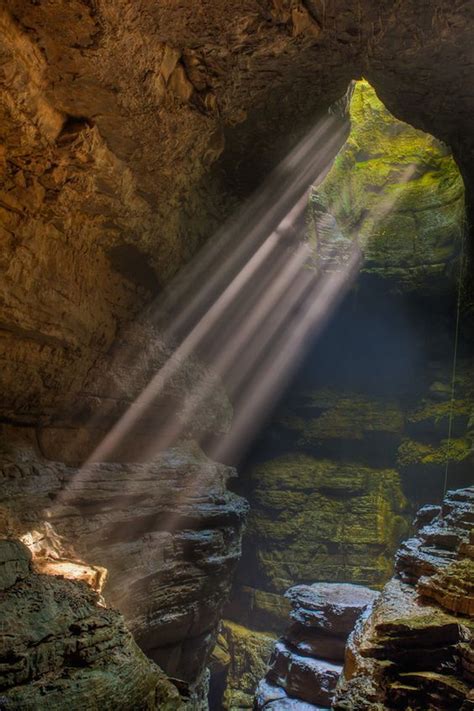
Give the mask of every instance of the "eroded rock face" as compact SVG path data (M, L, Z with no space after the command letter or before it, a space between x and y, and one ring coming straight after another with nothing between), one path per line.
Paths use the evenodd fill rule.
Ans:
M278 708L283 699L290 709L298 703L308 704L310 708L330 708L338 680L342 671L345 643L358 617L378 596L377 592L361 586L346 584L317 583L312 585L301 585L290 589L286 594L292 605L291 617L292 623L283 636L275 645L265 679L260 683L256 693L255 709Z
M361 618L348 644L344 675L334 705L335 709L365 709L398 708L469 709L472 703L472 658L473 616L472 607L474 574L472 548L472 528L474 513L474 490L470 488L448 492L439 512L425 511L419 520L420 528L415 537L402 545L397 560L397 575L388 583L374 607Z
M232 578L233 569L240 555L240 539L247 508L245 501L225 489L232 470L207 459L196 445L184 444L147 463L95 463L82 471L59 463L44 460L33 447L23 448L21 459L16 454L3 467L2 497L18 535L33 532L36 551L42 551L43 567L61 573L57 557L44 532L44 520L61 538L63 558L77 556L106 575L103 592L108 602L120 609L140 646L172 676L191 684L202 675ZM53 505L50 498L56 496L59 502ZM43 531L43 535L34 535L35 530ZM66 486L67 496L62 498Z
M238 571L237 583L243 587L235 590L231 607L232 616L260 629L274 629L281 632L287 613L287 607L280 600L289 584L317 577L332 581L347 581L362 584L381 585L390 570L400 531L406 530L405 518L406 501L402 492L399 474L394 470L371 467L361 463L350 463L318 458L293 452L256 466L245 481L251 485L245 490L252 504L243 559ZM246 591L250 587L257 591Z
M2 623L0 646L1 671L0 676L0 703L4 709L31 711L46 708L59 710L92 708L103 709L167 709L173 711L183 708L177 689L171 684L160 669L143 654L126 628L123 617L116 611L103 606L97 594L83 582L75 582L59 577L38 574L32 570L30 551L17 541L1 540L0 545L0 611Z

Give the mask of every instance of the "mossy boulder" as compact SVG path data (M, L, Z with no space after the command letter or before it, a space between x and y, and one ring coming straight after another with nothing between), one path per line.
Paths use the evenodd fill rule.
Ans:
M2 622L2 633L0 637L0 708L12 711L81 711L86 708L92 711L136 710L145 711L178 711L184 708L177 689L160 669L138 647L119 612L106 606L97 593L81 581L65 579L61 576L37 574L31 564L31 553L19 540L0 540L0 618Z
M448 148L436 139L394 118L385 108L370 85L364 81L356 82L350 108L352 129L349 138L323 183L314 190L310 199L311 233L316 261L321 265L334 246L339 254L341 239L359 247L364 259L362 273L389 280L396 291L411 292L425 290L437 292L452 288L464 226L464 190L461 176Z

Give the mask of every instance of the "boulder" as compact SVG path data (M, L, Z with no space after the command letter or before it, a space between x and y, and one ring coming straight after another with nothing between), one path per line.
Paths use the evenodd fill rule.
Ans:
M325 707L330 707L333 694L342 669L342 665L323 660L297 654L283 641L279 641L275 646L270 662L270 668L267 674L267 680L284 689L289 696L317 705Z
M290 614L291 623L280 640L275 644L265 678L259 685L255 699L255 709L296 709L300 703L302 708L330 708L343 666L345 643L357 619L378 597L377 592L361 586L346 584L316 583L312 585L300 585L292 588L285 594L292 607Z
M299 585L290 589L286 594L292 605L291 618L301 625L328 633L337 637L346 637L353 628L357 619L363 610L376 599L378 594L374 591L363 586L340 583L316 583L312 585Z

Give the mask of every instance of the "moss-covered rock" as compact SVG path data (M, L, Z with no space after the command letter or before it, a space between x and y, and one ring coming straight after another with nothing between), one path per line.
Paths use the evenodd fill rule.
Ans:
M400 442L404 427L404 415L399 403L393 399L379 397L358 392L339 391L326 389L308 389L297 393L276 420L276 424L291 437L295 448L300 451L327 457L351 461L359 461L376 466L388 460L392 461Z
M161 670L139 649L119 612L106 606L97 593L80 581L67 580L61 576L37 574L31 564L31 554L23 544L15 540L0 540L0 618L3 622L0 640L0 707L12 711L71 710L112 711L119 708L125 711L184 710L178 691Z
M411 465L445 465L448 459L454 463L464 462L473 458L473 452L471 443L469 439L455 438L450 440L446 439L441 441L438 446L408 439L404 440L399 449L398 460L400 467Z
M345 464L328 460L321 460L295 453L266 462L256 467L252 473L253 491L253 508L250 518L248 535L253 542L253 551L246 551L253 563L253 574L256 586L280 594L290 585L296 582L317 580L348 581L376 586L381 585L390 571L392 555L401 536L407 528L404 514L406 502L401 490L400 479L396 471L388 469L375 469L357 464Z
M221 690L223 695L219 698L212 698L212 705L230 711L253 708L253 699L258 682L265 675L268 663L275 641L275 635L258 632L224 619L221 626L221 631L211 661L214 673L224 673L224 683Z
M464 195L463 182L458 169L448 149L436 139L394 118L385 108L369 84L363 81L356 83L350 109L352 124L351 134L325 181L313 193L311 198L312 236L317 261L324 264L332 246L340 245L341 239L360 247L364 258L363 272L390 280L396 290L407 292L446 289L452 281L453 265L459 252L464 220Z

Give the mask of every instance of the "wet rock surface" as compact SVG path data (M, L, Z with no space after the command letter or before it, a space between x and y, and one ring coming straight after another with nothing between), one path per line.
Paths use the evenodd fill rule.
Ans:
M340 683L334 704L334 709L393 709L402 708L425 709L469 709L472 701L472 641L473 637L472 584L474 577L474 557L472 553L472 527L474 512L474 489L467 489L448 492L436 517L423 526L426 515L418 519L421 526L415 538L402 545L397 560L397 575L386 585L374 607L362 616L349 640L344 675ZM440 581L446 581L441 592Z
M286 593L292 607L290 615L292 622L274 648L265 678L259 685L256 693L255 709L276 708L297 708L297 703L308 704L308 708L330 708L334 694L343 666L345 644L358 616L377 599L378 593L365 587L348 584L316 583L312 585L295 586Z
M4 710L27 711L41 709L118 709L165 709L173 711L183 708L178 692L159 668L142 653L128 630L120 613L104 606L97 594L83 582L75 582L59 577L38 574L32 569L30 552L25 546L16 541L0 540L0 613L2 621L0 647L0 705Z

